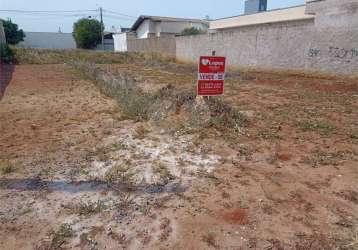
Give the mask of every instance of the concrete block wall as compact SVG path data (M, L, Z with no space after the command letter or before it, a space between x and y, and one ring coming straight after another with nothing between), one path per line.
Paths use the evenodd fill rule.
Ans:
M271 69L287 69L319 71L342 74L358 74L358 26L351 23L358 22L358 11L356 7L357 0L325 0L307 3L307 11L316 15L315 19L242 27L219 31L215 33L196 36L176 37L176 54L178 59L192 61L196 61L200 55L210 55L213 50L219 55L227 57L228 65L235 66L250 66Z
M129 38L127 42L127 50L130 52L154 52L166 54L175 56L176 54L176 40L174 35L162 35L164 36L156 37L152 37L145 39L143 39Z
M74 49L76 48L76 44L74 39L72 33L65 33L43 32L25 32L26 37L25 35L24 41L20 42L17 46L19 47L26 48L53 49Z

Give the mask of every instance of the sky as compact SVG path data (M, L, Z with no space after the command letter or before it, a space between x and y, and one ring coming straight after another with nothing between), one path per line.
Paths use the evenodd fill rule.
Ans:
M104 21L106 30L111 30L112 25L117 28L122 27L130 27L139 15L150 15L180 17L203 18L207 16L213 19L238 15L242 14L244 9L244 0L179 0L175 1L165 0L133 0L129 1L119 0L0 0L0 18L5 19L10 18L14 22L18 24L20 28L26 31L43 32L58 32L59 28L63 32L72 32L73 23L79 18L91 16L95 18L99 19L99 11L86 11L89 10L97 10L100 6L105 10L104 15ZM272 9L288 7L303 4L305 0L268 0L268 9ZM7 12L1 10L40 11L76 11L64 13L51 12L51 14L42 13L30 14Z

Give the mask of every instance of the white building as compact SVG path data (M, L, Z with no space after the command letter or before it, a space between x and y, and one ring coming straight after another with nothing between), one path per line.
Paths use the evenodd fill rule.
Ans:
M171 17L147 16L141 15L137 20L132 27L130 31L136 32L137 38L142 39L153 37L159 37L164 34L168 35L169 34L174 35L179 34L186 28L194 27L203 30L207 30L208 26L208 22L200 19L173 18Z
M174 38L174 36L180 34L185 28L189 28L194 27L201 30L206 31L209 26L209 22L204 20L198 19L177 18L167 17L151 16L147 16L141 15L136 21L133 25L130 31L116 34L113 35L114 41L114 50L118 52L122 52L129 51L128 43L131 41L129 40L138 39L161 38L166 39Z

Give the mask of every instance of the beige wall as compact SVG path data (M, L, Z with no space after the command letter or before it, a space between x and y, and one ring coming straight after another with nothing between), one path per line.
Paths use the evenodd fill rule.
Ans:
M176 43L175 36L173 35L161 35L161 37L151 37L147 39L141 39L131 38L127 40L127 51L132 52L154 52L166 54L175 56L176 52Z
M228 66L247 66L271 69L287 69L319 71L342 74L358 74L358 26L351 23L358 19L357 0L327 0L313 2L315 9L316 18L312 19L245 26L241 26L230 29L219 30L215 33L195 36L177 37L176 42L176 54L178 59L196 62L199 55L210 55L213 50L220 56L227 56ZM307 9L313 10L309 4Z

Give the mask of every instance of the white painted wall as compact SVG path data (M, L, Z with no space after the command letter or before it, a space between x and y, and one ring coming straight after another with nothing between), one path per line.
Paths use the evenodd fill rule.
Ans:
M137 38L142 39L148 38L148 35L150 31L150 22L152 21L148 20L144 20L140 26L138 28L136 32L137 32Z
M161 32L162 33L179 34L186 28L193 27L199 28L203 30L207 30L208 26L202 23L198 22L194 22L164 21L155 21L148 19L147 19L139 26L136 32L137 32L137 38L140 39L145 39L149 37L149 34L155 34L155 36L160 37Z
M124 52L128 51L127 38L128 34L126 33L121 33L117 34L113 34L114 44L114 51L117 52Z

